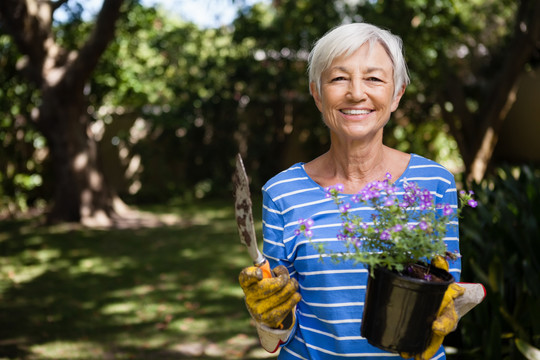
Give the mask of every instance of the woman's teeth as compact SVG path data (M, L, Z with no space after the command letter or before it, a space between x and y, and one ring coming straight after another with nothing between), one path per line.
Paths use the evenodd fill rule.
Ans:
M347 115L361 115L368 114L372 111L370 110L359 110L351 109L347 109L345 110L341 110L341 112Z

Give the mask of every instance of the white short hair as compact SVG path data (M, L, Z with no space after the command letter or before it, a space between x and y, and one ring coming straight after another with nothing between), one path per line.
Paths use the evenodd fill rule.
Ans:
M380 43L384 48L389 56L393 64L394 96L398 94L404 85L408 85L410 81L407 68L403 54L403 47L401 38L388 31L367 23L353 23L336 27L328 32L316 42L312 50L309 55L308 62L309 82L315 82L320 93L321 77L323 71L327 69L335 58L344 55L350 55L366 43L372 44L376 42Z

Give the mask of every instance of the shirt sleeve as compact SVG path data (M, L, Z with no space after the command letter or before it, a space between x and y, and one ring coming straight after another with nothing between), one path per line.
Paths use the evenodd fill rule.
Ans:
M296 273L293 263L287 259L287 252L283 237L284 231L284 220L282 212L267 192L263 190L263 208L262 212L263 226L263 254L269 262L271 270L277 266L282 265L288 269L291 278L296 277ZM268 351L273 353L280 347L286 345L291 339L297 328L297 321L295 320L292 327L288 330L270 331L263 326L257 326L258 335L264 348ZM295 308L292 312L297 312Z
M461 259L459 241L459 220L457 216L454 216L451 220L447 227L447 232L445 236L444 241L447 247L447 251L457 256L455 260L449 259L449 271L454 277L456 281L460 281L461 269ZM455 212L453 213L457 215L458 201L457 191L454 179L452 175L450 184L441 192L443 196L440 202L442 204L449 204Z
M262 211L263 227L263 254L268 260L272 269L279 265L285 266L288 270L291 277L294 277L296 273L292 262L288 260L287 251L284 241L284 219L281 210L272 199L269 193L263 190L263 207Z

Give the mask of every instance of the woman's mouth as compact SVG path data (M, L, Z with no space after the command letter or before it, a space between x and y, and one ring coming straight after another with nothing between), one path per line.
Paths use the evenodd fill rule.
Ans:
M368 114L372 112L372 110L362 109L343 109L339 111L346 115L364 115Z

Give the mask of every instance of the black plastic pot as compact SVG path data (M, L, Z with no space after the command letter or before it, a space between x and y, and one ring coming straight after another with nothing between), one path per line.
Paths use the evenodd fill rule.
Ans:
M430 273L441 278L445 282L436 282L413 278L404 276L380 267L374 270L374 278L370 277L368 281L361 330L362 336L366 338L370 344L387 351L398 353L406 352L412 354L417 354L423 352L429 343L432 333L431 326L437 314L445 292L447 288L454 280L453 276L445 270L430 267Z

